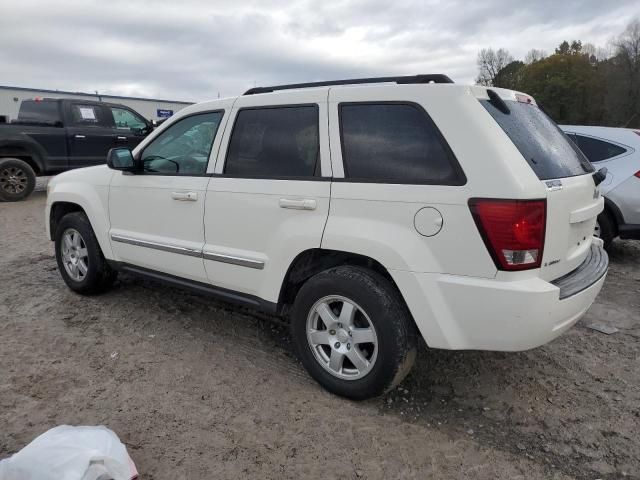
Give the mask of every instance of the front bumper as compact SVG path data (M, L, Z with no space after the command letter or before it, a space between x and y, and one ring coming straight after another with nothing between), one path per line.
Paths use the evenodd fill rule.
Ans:
M547 343L560 335L576 323L586 312L602 288L608 266L608 258L600 242L594 243L590 256L576 270L552 283L536 277L509 281L449 275L394 271L390 272L403 294L416 323L428 345L433 348L511 351L527 350Z

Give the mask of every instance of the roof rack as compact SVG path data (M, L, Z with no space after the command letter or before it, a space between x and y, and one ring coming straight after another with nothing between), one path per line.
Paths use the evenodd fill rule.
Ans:
M243 95L250 95L264 93L268 93L280 90L284 90L306 88L328 86L362 84L381 83L414 84L441 83L455 83L449 77L443 74L422 74L422 75L386 77L361 78L327 81L293 84L281 85L266 87L255 87L246 91Z

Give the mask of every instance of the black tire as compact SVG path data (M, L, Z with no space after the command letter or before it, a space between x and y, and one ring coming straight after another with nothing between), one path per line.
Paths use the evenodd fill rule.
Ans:
M599 237L603 240L605 249L609 250L611 246L614 239L617 235L616 227L614 222L606 211L600 214L597 219L599 227L600 232Z
M86 215L82 212L74 212L66 215L61 219L54 234L56 259L60 273L67 286L78 293L88 295L102 292L109 288L117 277L117 272L110 268L104 257L94 232ZM65 266L63 258L63 245L65 233L75 231L79 233L86 250L86 273L82 279L74 279Z
M22 160L14 158L2 158L0 161L0 201L13 202L23 200L29 196L33 192L36 182L36 176L34 171L31 166Z
M375 272L364 268L352 266L340 266L320 273L307 280L296 296L291 314L291 326L293 341L299 357L304 366L312 377L326 389L335 394L355 400L362 400L383 394L399 384L410 371L416 356L416 328L403 300L387 279ZM337 377L321 364L307 339L307 321L313 307L319 300L331 296L341 296L355 302L366 314L377 335L377 355L368 373L358 379L345 379Z

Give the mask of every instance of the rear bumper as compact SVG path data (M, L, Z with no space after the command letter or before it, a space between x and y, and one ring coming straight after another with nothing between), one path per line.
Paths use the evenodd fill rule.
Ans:
M577 269L553 283L537 278L526 278L510 281L446 275L393 271L392 275L399 287L427 344L432 348L513 351L527 350L547 343L560 335L576 323L589 308L600 291L604 282L608 265L608 258L599 241L592 249L590 256Z

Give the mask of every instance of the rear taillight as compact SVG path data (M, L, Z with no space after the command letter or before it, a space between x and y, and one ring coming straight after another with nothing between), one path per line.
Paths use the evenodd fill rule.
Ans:
M489 251L498 269L512 271L531 269L540 267L543 255L546 221L546 200L514 200L492 199L470 199L469 205L478 228Z
M633 175L637 177L640 178L640 171L637 172Z

